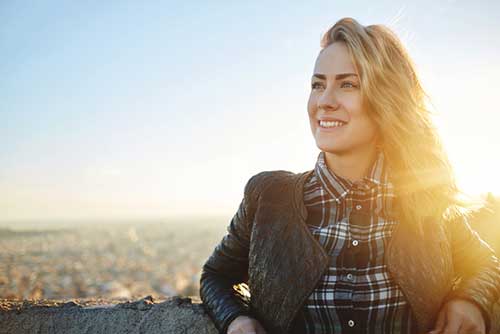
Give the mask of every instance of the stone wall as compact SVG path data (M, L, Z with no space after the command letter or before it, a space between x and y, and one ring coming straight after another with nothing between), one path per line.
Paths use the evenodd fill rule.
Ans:
M104 334L172 334L176 333L191 334L217 334L218 332L213 323L206 313L198 297L175 297L165 300L153 300L151 295L136 301L104 300L100 299L86 300L74 300L63 302L42 300L18 301L0 300L0 334ZM496 304L495 313L491 334L500 334L500 304Z
M23 301L17 302L3 300L0 304L0 333L19 334L105 334L162 334L185 333L217 334L218 332L203 308L198 297L187 298L173 297L160 303L149 296L137 301L117 303L113 301L99 300L83 301L75 300L67 302L41 301Z

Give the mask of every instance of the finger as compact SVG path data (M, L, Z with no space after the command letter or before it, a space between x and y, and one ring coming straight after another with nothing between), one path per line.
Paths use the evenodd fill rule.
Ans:
M239 329L238 327L238 332L236 333L241 334L257 334L257 332L254 328L250 328L240 327Z
M445 326L446 322L446 313L443 308L439 313L434 328L427 334L437 334L441 333Z
M234 329L235 330L230 333L239 334L257 334L256 330L252 324L250 323L248 323L242 322L238 327ZM228 334L230 334L229 331Z
M463 322L459 330L458 334L485 334L484 329L479 328L479 327L472 323L469 323Z
M238 327L235 332L231 332L237 334L243 334L256 333L254 332L249 331L243 327Z
M443 331L443 334L458 334L463 320L462 317L455 314L451 314L448 318L446 324L446 325Z
M257 334L257 331L255 327L253 326L244 326L240 327L241 334Z

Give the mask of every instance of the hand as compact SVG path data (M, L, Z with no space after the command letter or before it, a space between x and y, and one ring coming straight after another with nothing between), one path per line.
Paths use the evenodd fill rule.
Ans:
M228 327L227 334L267 334L262 326L256 319L246 316L238 316L232 321Z
M485 323L483 317L479 308L473 303L463 299L451 299L440 310L434 329L427 334L485 334Z

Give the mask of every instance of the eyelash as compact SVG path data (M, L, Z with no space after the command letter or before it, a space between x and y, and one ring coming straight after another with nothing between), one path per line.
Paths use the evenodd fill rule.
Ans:
M348 81L345 81L341 83L341 88L342 86L342 85L348 83L346 84L350 84L353 86L351 87L347 87L350 88L355 88L359 87L352 82ZM313 88L314 90L317 86L318 85L322 84L318 82L316 82L311 85L312 90Z

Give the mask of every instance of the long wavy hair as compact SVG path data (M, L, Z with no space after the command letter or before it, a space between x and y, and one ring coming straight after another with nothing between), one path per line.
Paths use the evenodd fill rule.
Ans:
M470 212L470 199L457 185L453 170L436 129L431 119L432 113L425 105L430 99L424 90L416 73L415 66L403 45L393 31L383 25L375 25L363 26L352 18L343 18L337 22L322 36L321 43L322 50L334 42L344 42L348 49L353 63L356 67L360 76L361 92L364 106L377 125L380 133L379 149L382 149L389 165L390 177L396 195L395 208L401 221L414 227L416 232L423 233L426 223L442 222L457 216L467 216Z

